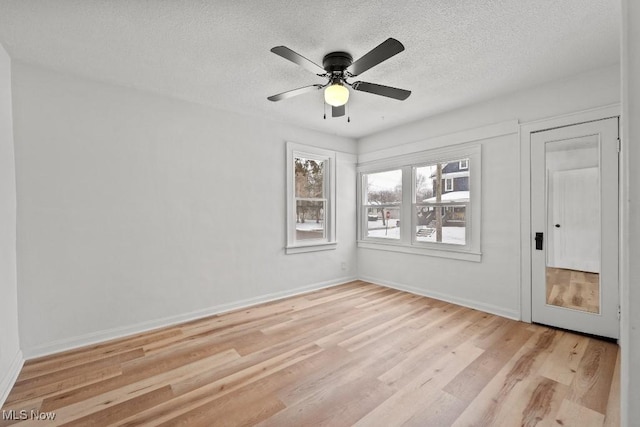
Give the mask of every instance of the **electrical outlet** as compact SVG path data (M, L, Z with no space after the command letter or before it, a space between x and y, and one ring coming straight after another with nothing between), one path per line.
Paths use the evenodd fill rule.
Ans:
M341 269L344 271L346 271L347 267L347 263L346 262L342 262L341 265Z

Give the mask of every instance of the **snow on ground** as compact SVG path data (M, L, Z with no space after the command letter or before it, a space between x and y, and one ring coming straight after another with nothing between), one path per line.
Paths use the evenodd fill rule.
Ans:
M383 238L398 239L400 238L400 228L394 226L387 229L384 228L372 230L370 229L368 232L368 236L371 237Z
M382 220L374 221L368 221L368 236L377 238L400 239L400 227L396 226L398 220L394 219L390 219L387 225L383 225ZM450 244L465 245L465 227L443 227L443 237L442 242ZM324 225L323 220L318 223L314 219L308 220L304 223L296 223L296 230L301 231L313 231L322 232ZM431 232L422 233L415 239L419 242L436 242L436 236L435 229ZM419 227L424 229L425 227Z
M315 219L310 219L312 220L307 220L303 223L296 223L296 230L303 231L322 231L324 228L324 224L321 220L318 224Z
M368 229L377 229L384 228L387 226L383 223L382 219L378 219L377 221L368 221ZM394 227L395 227L399 220L397 219L390 219L389 221L388 219L388 224L389 228Z
M465 245L465 227L443 227L442 243ZM383 228L377 229L368 229L368 237L395 239L400 239L400 227L393 226L387 229ZM436 242L436 233L434 228L433 231L430 235L424 236L419 236L415 239L419 242Z
M442 243L456 244L461 245L465 245L465 241L466 227L443 227L442 236ZM436 233L434 228L433 232L426 236L419 236L415 239L420 242L436 242Z
M376 221L368 221L368 236L371 237L383 238L398 239L400 238L400 228L396 225L400 221L396 219L391 219L386 222L386 226L383 222L381 218Z

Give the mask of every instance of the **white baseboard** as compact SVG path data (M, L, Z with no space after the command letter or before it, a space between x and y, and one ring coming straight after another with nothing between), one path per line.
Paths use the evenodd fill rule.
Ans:
M0 407L2 407L18 377L24 363L24 359L22 351L18 350L8 370L2 378L0 382Z
M411 286L389 281L361 275L358 279L368 282L387 287L407 292L418 295L436 299L485 312L514 320L520 320L520 313L516 310L512 310L497 306L483 303L438 292L431 291Z
M345 277L337 279L313 284L289 290L266 294L261 296L215 306L191 312L140 323L134 325L100 331L50 342L23 350L26 358L30 359L49 355L77 348L95 344L132 335L182 323L234 310L310 292L346 283L357 279L357 277Z

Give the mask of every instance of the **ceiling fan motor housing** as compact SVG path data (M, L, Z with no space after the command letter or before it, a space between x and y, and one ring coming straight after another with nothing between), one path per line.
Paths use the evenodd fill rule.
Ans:
M343 73L347 67L351 66L353 59L351 55L345 52L333 52L324 56L323 61L323 68L329 73Z

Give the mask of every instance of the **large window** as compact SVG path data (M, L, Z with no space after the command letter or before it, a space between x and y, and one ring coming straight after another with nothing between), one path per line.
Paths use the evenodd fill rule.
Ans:
M359 165L359 247L414 253L480 261L480 146L468 146L458 148L433 150Z
M286 249L287 253L305 252L335 248L335 153L330 151L291 143L287 143L287 244Z

